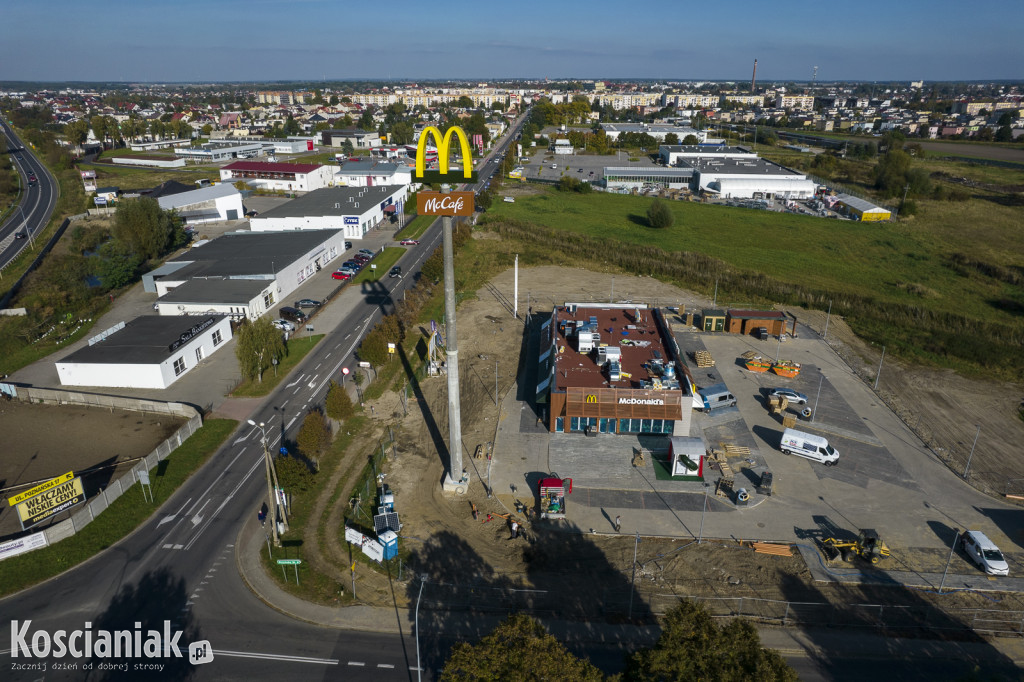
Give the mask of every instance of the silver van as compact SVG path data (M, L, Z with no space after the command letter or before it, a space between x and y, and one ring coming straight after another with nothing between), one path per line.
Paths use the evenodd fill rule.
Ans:
M735 406L737 403L735 396L730 392L724 383L721 383L697 390L703 402L703 408L706 413L720 408Z

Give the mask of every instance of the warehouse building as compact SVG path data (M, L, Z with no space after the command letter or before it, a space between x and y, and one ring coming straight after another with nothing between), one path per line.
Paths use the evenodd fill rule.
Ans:
M743 147L720 145L660 145L659 150L659 157L666 166L678 166L685 165L692 161L719 159L739 159L754 160L758 158L757 154L749 149Z
M222 182L231 183L242 181L255 188L291 192L309 192L329 186L333 180L334 168L320 164L302 164L237 161L220 168L220 175Z
M549 431L588 434L638 434L689 435L691 413L695 404L692 380L679 354L678 348L661 313L642 304L601 304L567 303L553 311L551 317L542 325L536 401L546 418Z
M364 187L333 187L316 190L265 212L250 220L250 227L255 232L270 231L343 230L345 238L357 239L403 210L408 190L406 185L387 185Z
M165 389L213 353L221 349L232 336L229 317L217 315L198 317L163 317L150 315L137 318L126 324L122 323L90 340L90 344L55 363L61 385L74 386Z
M156 304L161 315L203 314L213 311L236 318L245 317L256 319L284 300L309 277L327 266L345 251L342 230L316 230L295 232L232 232L208 243L192 248L184 254L143 276L144 290L159 295Z
M273 146L263 142L251 142L245 143L212 141L198 147L179 148L174 151L177 157L201 163L208 163L226 161L234 159L243 159L254 158L265 155Z
M622 133L641 133L649 135L658 141L663 141L668 134L674 133L680 141L690 135L696 137L699 143L707 142L707 132L695 129L691 127L666 124L626 123L601 123L601 127L605 132L608 141L615 141Z
M244 215L241 192L232 185L221 183L216 185L158 197L157 201L162 210L174 210L188 224L222 221L239 220Z
M382 162L375 160L346 161L335 174L334 185L344 187L362 187L388 185L411 185L414 167L407 163Z
M807 179L806 175L762 159L746 159L722 158L718 159L701 159L684 162L695 171L694 191L700 191L729 199L800 199L813 197L817 184Z
M890 210L876 205L866 200L846 194L840 194L835 197L839 211L856 220L863 221L884 221L891 220L892 215Z
M623 190L640 189L646 187L660 187L670 189L679 189L688 188L693 184L694 172L693 168L666 168L649 166L647 167L607 167L603 169L602 178L605 187L610 190Z

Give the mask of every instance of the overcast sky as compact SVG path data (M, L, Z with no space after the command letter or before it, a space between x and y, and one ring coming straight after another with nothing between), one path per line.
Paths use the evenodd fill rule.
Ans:
M156 82L301 80L494 78L626 78L750 80L753 60L758 58L758 80L809 80L816 65L819 80L955 80L1024 79L1024 5L1021 0L863 0L846 3L794 0L783 3L741 0L723 3L686 3L676 0L564 2L560 0L503 2L457 0L368 2L355 0L74 0L4 0L1 12L0 80L59 80Z

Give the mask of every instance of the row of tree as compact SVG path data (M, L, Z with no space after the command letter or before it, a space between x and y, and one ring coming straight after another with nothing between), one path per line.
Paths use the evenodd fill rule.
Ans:
M562 682L600 682L607 680L626 682L713 680L724 682L796 682L798 675L776 651L762 648L757 630L749 621L739 618L730 620L724 625L718 625L704 607L689 601L682 601L665 615L662 625L662 632L654 646L639 649L628 658L624 673L608 678L589 661L575 656L537 621L523 614L514 614L474 645L461 641L454 648L442 671L440 679L445 682L469 682L497 680L558 680Z

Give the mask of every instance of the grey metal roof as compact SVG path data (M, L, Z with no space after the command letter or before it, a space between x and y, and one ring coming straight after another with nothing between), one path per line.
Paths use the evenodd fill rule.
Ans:
M158 299L159 304L211 304L246 305L264 290L274 284L272 279L229 279L222 277L212 277L208 278L192 278Z
M315 190L261 214L255 221L268 218L290 218L316 216L335 216L358 215L385 201L394 194L402 189L403 185L383 185L367 187L332 187Z
M861 212L888 212L889 209L884 208L863 199L847 194L840 194L835 197L838 201L849 207L857 210Z
M804 178L804 174L763 159L731 158L684 159L680 162L702 172L720 174L778 176L797 176Z
M178 209L187 206L234 195L240 195L239 190L230 183L219 183L219 184L161 197L156 199L163 210Z
M195 247L170 263L186 263L168 279L186 279L198 276L250 277L257 278L261 276L272 278L283 269L318 248L342 230L291 230L280 232L230 232L201 246Z
M634 166L632 167L605 167L602 174L606 177L619 177L636 176L653 177L676 178L691 178L694 173L694 169L685 167L677 168L671 168L642 166Z
M92 346L86 346L64 358L60 363L117 364L153 364L162 362L173 354L169 349L170 344L177 340L194 325L201 323L211 317L215 318L215 324L227 316L221 315L206 314L199 316L164 316L150 315L139 317L127 323L125 327ZM173 353L180 353L179 348Z

